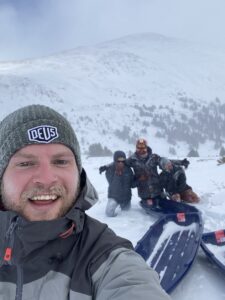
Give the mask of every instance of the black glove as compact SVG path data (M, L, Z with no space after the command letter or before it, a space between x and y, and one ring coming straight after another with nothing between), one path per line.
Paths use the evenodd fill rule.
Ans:
M181 162L183 166L187 169L190 163L190 160L189 162L186 158L181 161Z
M106 166L103 166L99 167L99 172L100 174L105 171L106 171L107 167Z

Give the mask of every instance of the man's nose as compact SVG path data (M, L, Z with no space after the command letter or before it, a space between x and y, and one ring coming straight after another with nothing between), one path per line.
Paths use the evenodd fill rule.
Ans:
M36 170L33 177L33 182L35 183L39 183L47 185L49 185L57 181L58 175L57 177L56 171L54 167L54 166L49 163L43 163L39 165Z

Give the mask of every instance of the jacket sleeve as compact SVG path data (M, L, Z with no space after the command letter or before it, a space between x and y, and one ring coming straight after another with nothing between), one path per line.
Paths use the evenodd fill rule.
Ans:
M133 188L137 187L137 182L136 182L134 174L131 168L129 168L130 183L131 188Z
M123 248L120 248L113 251L108 258L99 268L92 277L94 289L95 300L104 300L108 299L113 300L122 300L126 299L133 300L171 300L170 296L163 290L160 284L158 274L153 269L149 268L141 256L134 251Z
M181 171L176 172L178 173L177 178L175 181L176 183L176 192L180 193L184 191L187 185L186 182L186 176L183 170ZM176 173L174 175L176 178Z
M110 185L112 181L115 174L115 169L113 165L110 165L106 171L105 175L107 180Z

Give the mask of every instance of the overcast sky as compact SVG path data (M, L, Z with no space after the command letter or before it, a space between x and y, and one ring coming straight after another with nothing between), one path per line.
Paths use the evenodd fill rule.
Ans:
M181 38L194 41L210 43L218 45L225 45L225 0L0 0L0 61L42 56L83 45L90 45L134 33L149 32L159 33L168 36Z

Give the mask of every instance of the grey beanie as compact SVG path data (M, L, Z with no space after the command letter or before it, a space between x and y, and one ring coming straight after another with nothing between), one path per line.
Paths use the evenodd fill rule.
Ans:
M163 156L160 160L160 165L163 170L165 170L167 165L171 163L172 162L168 159L164 157Z
M72 127L65 117L49 107L42 105L30 105L25 107L24 107L17 110L5 117L0 124L0 181L11 158L15 152L28 145L39 144L60 143L70 148L74 154L79 171L81 174L82 167L79 143L78 142L74 131Z

